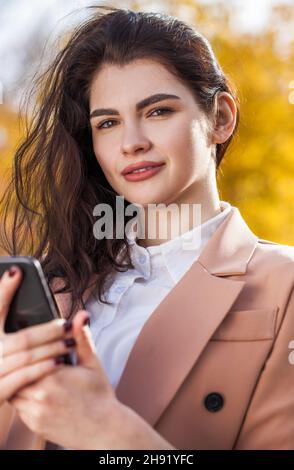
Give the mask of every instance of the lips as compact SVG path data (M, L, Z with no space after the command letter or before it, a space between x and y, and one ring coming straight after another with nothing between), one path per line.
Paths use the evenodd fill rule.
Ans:
M156 162L148 161L144 161L139 163L130 165L125 168L121 173L123 175L132 174L140 174L140 172L138 172L132 173L136 170L138 170L157 167L164 165L164 162Z
M166 165L164 164L153 166L148 169L142 169L138 171L134 171L123 175L126 181L134 183L137 182L141 182L150 178L156 175L164 169Z

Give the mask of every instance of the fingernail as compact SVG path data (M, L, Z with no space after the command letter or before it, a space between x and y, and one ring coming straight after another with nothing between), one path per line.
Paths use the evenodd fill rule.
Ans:
M66 347L72 347L76 346L76 340L73 338L68 338L64 340L64 343Z
M8 272L9 277L12 277L17 273L18 269L17 267L14 266L10 267L10 268Z
M67 320L64 324L63 327L64 325L64 330L65 332L69 332L72 328L72 322L71 320Z
M66 363L65 362L64 356L59 356L55 358L55 364L57 365L62 364Z

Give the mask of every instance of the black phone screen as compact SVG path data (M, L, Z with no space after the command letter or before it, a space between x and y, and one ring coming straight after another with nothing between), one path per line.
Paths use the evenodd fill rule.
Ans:
M16 292L10 305L9 311L5 322L4 329L5 333L10 333L26 327L46 322L60 317L59 311L54 298L49 288L39 260L32 257L20 256L9 256L7 257L0 257L0 276L13 265L17 265L22 270L22 281Z

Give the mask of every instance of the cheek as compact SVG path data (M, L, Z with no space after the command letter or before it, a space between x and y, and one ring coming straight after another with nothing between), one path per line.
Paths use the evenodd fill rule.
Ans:
M207 138L205 130L199 122L190 123L184 123L180 126L178 126L177 132L171 135L171 139L169 141L169 146L171 158L171 166L173 169L173 175L176 175L179 184L185 184L199 178L206 173L210 158L210 150L207 143Z
M202 162L206 161L209 153L208 139L207 138L206 130L201 122L194 122L182 129L180 143L181 143L182 153L186 159L184 160L189 160L197 165L198 165Z
M177 128L172 131L167 141L168 151L168 155L171 155L171 164L176 165L181 172L185 172L187 165L190 167L195 155L197 152L197 142L193 133L192 126L191 122L179 122Z

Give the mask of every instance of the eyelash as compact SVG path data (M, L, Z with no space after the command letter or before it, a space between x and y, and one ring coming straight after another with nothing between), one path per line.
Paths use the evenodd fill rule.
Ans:
M113 127L114 126L106 127L102 127L105 123L110 122L116 122L115 120L109 119L108 119L99 124L100 125L95 126L98 130L103 129L109 129ZM156 111L164 111L164 114L168 114L174 111L170 108L166 107L161 107L163 108L158 108L154 109L151 113L152 114Z

